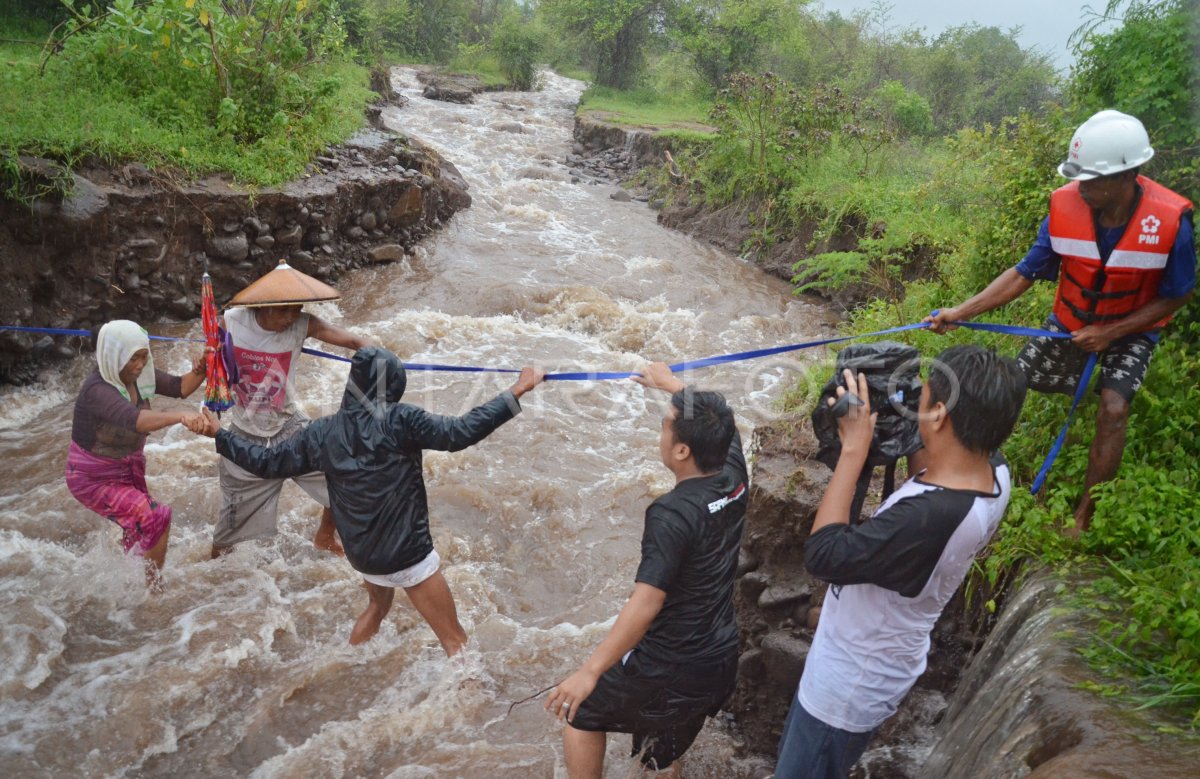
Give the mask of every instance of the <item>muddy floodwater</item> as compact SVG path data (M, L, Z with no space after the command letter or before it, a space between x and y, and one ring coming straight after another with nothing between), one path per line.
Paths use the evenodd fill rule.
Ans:
M601 641L633 585L644 506L673 484L657 456L662 400L629 381L549 383L525 397L524 412L480 445L456 454L430 453L425 461L433 534L472 644L463 662L446 661L432 634L401 596L376 639L358 648L346 644L354 616L366 603L359 579L345 561L313 550L310 540L320 510L296 487L284 489L276 538L244 544L219 562L207 559L219 497L212 443L177 428L152 435L146 449L150 489L175 509L162 596L147 595L137 561L120 555L116 527L74 502L62 479L75 392L94 361L87 353L30 386L0 392L0 771L3 776L562 777L560 730L537 704L508 705L564 677ZM648 358L677 361L815 338L832 332L830 315L749 264L660 227L646 204L611 200L612 187L572 184L563 160L570 150L573 111L583 84L548 74L539 93L483 93L472 106L425 101L411 73L396 71L393 82L411 101L384 113L387 124L431 144L458 167L470 186L474 204L405 261L340 278L341 302L310 307L321 316L377 340L411 362L510 367L534 362L550 370L631 370ZM728 394L745 434L763 419L809 352L795 357L704 369L684 378ZM493 374L413 373L406 399L441 413L460 414L505 388L511 379ZM305 356L297 384L307 413L316 417L336 408L348 370L345 363ZM684 763L695 776L734 776L728 737L712 724ZM187 345L155 344L158 366L181 373L190 361ZM629 775L628 736L609 741L609 777ZM149 330L196 337L200 323ZM181 401L163 400L155 408L179 408Z

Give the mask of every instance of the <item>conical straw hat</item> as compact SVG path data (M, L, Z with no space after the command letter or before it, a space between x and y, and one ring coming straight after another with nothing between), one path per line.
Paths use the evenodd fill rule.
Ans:
M227 306L277 306L301 304L307 302L335 300L341 297L336 290L320 281L289 266L284 259L280 261L276 268L251 284L233 297Z

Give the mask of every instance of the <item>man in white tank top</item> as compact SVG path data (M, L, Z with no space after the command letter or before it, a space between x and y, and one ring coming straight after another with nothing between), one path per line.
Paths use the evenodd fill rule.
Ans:
M298 434L310 421L295 401L295 373L304 340L311 337L328 344L354 350L369 345L370 341L303 311L301 304L248 306L227 309L223 318L232 342L232 359L237 368L237 381L231 386L237 401L231 412L231 429L241 437L268 447ZM225 554L241 541L272 536L275 532L278 498L284 479L261 479L222 458L217 467L222 490L222 505L213 538L212 558ZM294 478L294 482L324 507L314 540L315 547L337 554L344 554L335 532L324 475L318 472Z

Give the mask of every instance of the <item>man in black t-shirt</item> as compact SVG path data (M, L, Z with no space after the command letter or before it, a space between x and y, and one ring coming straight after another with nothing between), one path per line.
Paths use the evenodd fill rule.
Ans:
M606 735L610 731L633 733L633 752L647 768L676 774L676 761L693 742L707 716L714 715L734 688L738 641L734 618L733 585L748 498L748 474L732 412L720 394L687 389L663 363L653 363L635 381L673 394L661 428L660 449L663 462L676 477L676 487L648 506L635 589L605 640L579 669L551 691L544 707L567 722L564 732L565 761L570 779L599 779L602 774Z

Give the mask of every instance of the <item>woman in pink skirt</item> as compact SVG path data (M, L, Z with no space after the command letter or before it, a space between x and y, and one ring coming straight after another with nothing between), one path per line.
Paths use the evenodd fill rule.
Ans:
M188 397L205 379L205 357L197 357L191 371L181 377L155 370L146 332L133 321L117 320L105 324L98 333L96 355L99 368L85 379L75 404L71 442L65 473L68 489L83 505L118 524L122 529L124 550L145 558L147 582L156 587L167 547L172 508L153 499L147 491L143 447L148 433L176 424L203 423L194 412L150 410L150 400L155 394L179 398Z

